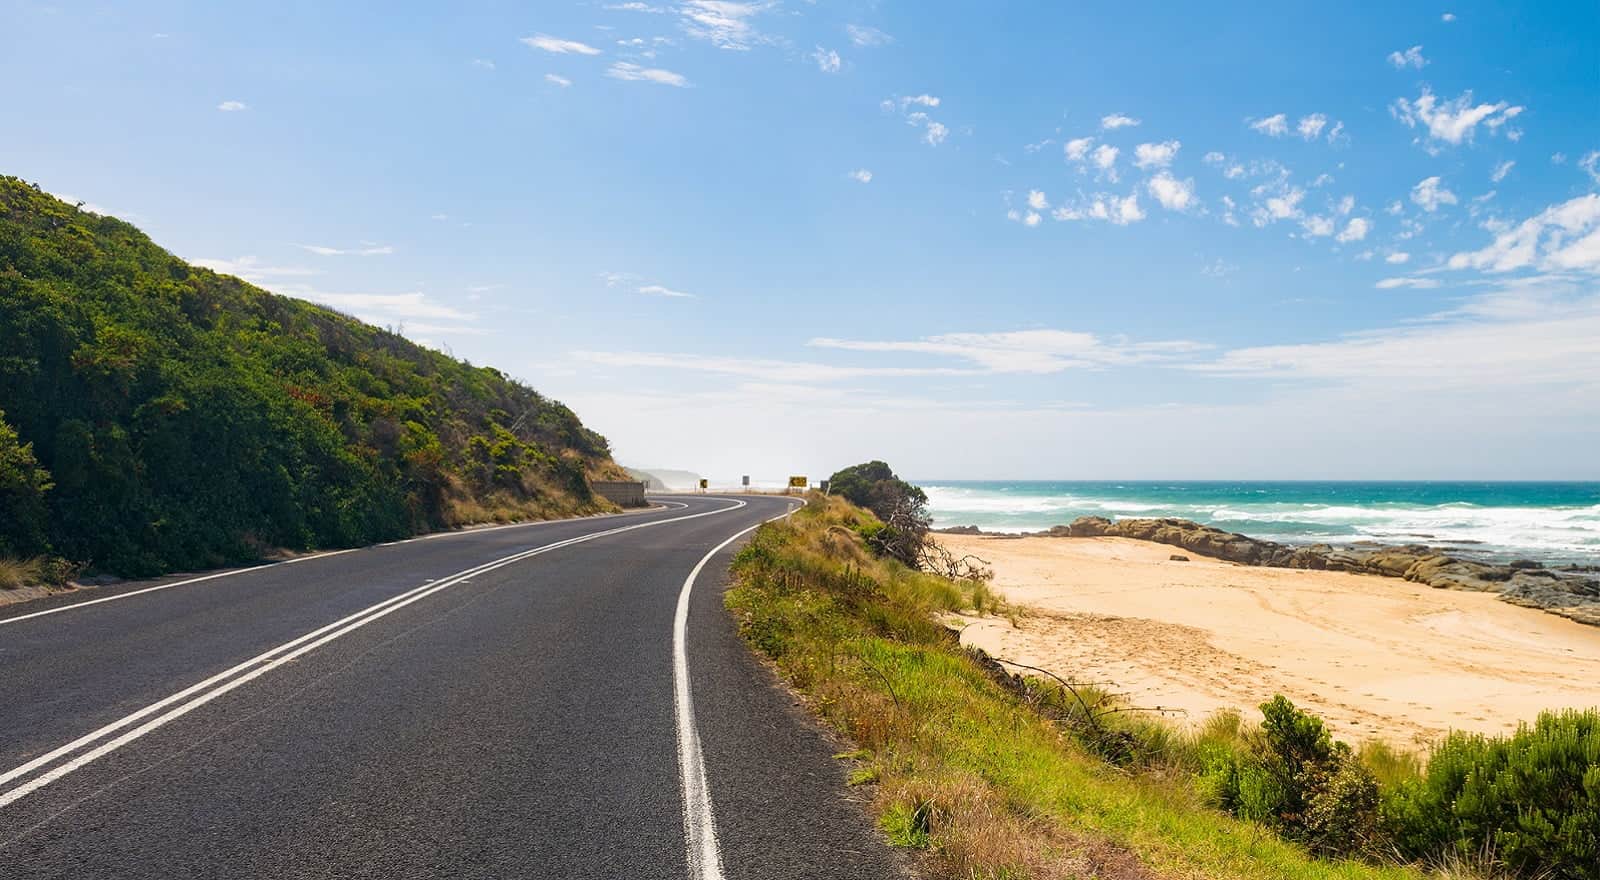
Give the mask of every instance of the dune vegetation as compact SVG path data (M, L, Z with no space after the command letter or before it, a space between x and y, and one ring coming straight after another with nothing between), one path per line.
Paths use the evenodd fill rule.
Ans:
M583 513L607 507L590 492L589 478L623 478L603 437L584 427L571 410L496 370L465 363L329 309L263 291L239 279L186 264L123 221L69 205L16 178L0 177L0 484L0 558L53 557L127 576L245 561L277 549L350 546L473 522Z
M905 536L885 541L883 518L846 500L812 493L809 505L788 520L763 526L737 558L727 603L748 642L771 661L818 715L854 742L852 782L877 786L873 804L890 842L926 851L931 872L949 878L1160 877L1236 878L1594 877L1600 831L1600 715L1594 712L1550 714L1510 738L1452 736L1428 760L1370 745L1357 752L1331 739L1320 721L1280 697L1264 705L1261 723L1224 713L1192 732L1128 711L1102 688L1046 677L1015 677L990 658L963 647L939 618L950 611L1007 614L978 569L955 567L957 578L918 569L896 556ZM885 508L906 528L916 523L900 495Z

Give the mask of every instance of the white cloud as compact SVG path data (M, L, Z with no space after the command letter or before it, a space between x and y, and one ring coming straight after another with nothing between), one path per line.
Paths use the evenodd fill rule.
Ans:
M934 121L928 121L923 140L930 145L937 146L945 141L948 135L948 128L941 123Z
M766 39L754 27L753 18L775 5L770 2L734 2L730 0L685 0L678 9L684 30L692 37L705 40L720 48L743 51Z
M1033 228L1038 226L1041 221L1041 214L1030 210L1025 216L1022 222L1028 227Z
M645 68L629 62L616 62L607 70L606 75L612 78L625 81L642 81L678 87L688 87L688 80L680 74L668 70L656 68Z
M815 51L810 57L816 62L820 71L827 73L836 73L840 71L843 62L837 51L828 49L818 46Z
M1164 168L1169 166L1180 149L1181 143L1177 140L1172 140L1160 143L1143 143L1136 146L1134 164L1141 169Z
M904 341L862 341L827 338L812 339L809 344L814 347L861 352L918 354L960 359L973 363L984 373L1009 374L1051 374L1073 369L1167 362L1191 356L1208 347L1188 340L1178 340L1141 343L1118 337L1107 339L1090 333L1053 329L1038 329L987 333L967 332L942 334Z
M475 315L432 300L420 292L389 294L338 293L310 290L291 290L289 295L353 314L360 318L379 324L410 319L424 319L470 321L475 319Z
M1458 18L1454 13L1446 12L1441 15L1441 21L1448 23L1453 22Z
M922 95L901 97L898 102L903 110L910 105L918 105L932 108L936 108L940 106L942 100L938 97L923 93Z
M1219 165L1226 161L1225 155L1220 152L1214 151L1206 153L1203 157L1203 161L1208 164Z
M1410 195L1411 201L1419 206L1425 211L1431 213L1436 211L1440 205L1448 204L1453 205L1459 203L1456 195L1448 189L1443 188L1440 177L1434 176L1424 179L1414 186Z
M1255 226L1260 227L1282 220L1294 219L1303 216L1299 206L1305 196L1305 191L1297 187L1282 185L1273 196L1268 197L1252 211L1252 221Z
M1101 124L1102 128L1106 130L1113 130L1125 127L1137 126L1141 124L1141 121L1133 118L1121 113L1113 113L1102 117Z
M607 366L658 369L675 369L738 376L772 382L797 383L838 381L871 377L911 377L976 375L978 370L950 368L854 367L807 362L719 357L695 354L632 352L575 351L572 356L580 360Z
M1049 203L1044 192L1037 190L1031 190L1028 195L1027 199L1027 203L1030 208L1035 211L1042 211L1048 209Z
M579 41L563 39L544 34L537 34L533 36L521 38L519 41L530 47L557 54L578 54L588 56L600 55L602 50Z
M1334 231L1334 221L1330 218L1318 215L1313 215L1302 218L1301 225L1307 237L1326 237L1332 235Z
M1302 117L1298 122L1296 130L1302 138L1308 141L1317 139L1326 126L1328 121L1326 115L1319 113L1314 113Z
M1147 181L1148 191L1166 210L1184 212L1194 204L1194 183L1192 179L1179 180L1172 176L1170 172L1163 170Z
M873 174L870 170L862 168L863 169L857 169L849 173L848 177L863 184L870 183L873 178Z
M545 81L565 89L573 84L571 79L552 73L547 73L544 77Z
M661 7L656 7L637 0L633 0L633 2L626 2L618 4L607 5L604 8L608 10L625 11L631 11L658 14L665 13L667 10Z
M873 27L849 24L845 29L852 43L856 46L862 48L871 48L880 47L893 42L894 38L883 31Z
M1370 230L1370 223L1366 218L1356 217L1350 219L1343 230L1336 236L1336 240L1341 243L1346 243L1364 240Z
M1286 134L1288 130L1286 114L1280 113L1271 116L1253 120L1247 120L1248 126L1253 130L1272 137L1278 137Z
M1491 174L1491 181L1497 183L1501 182L1507 175L1515 164L1515 160L1507 160L1497 165Z
M471 62L472 66L482 69L491 70L495 70L496 66L494 62L488 59L474 58Z
M1474 269L1496 273L1535 268L1549 272L1566 272L1575 271L1600 274L1600 194L1590 193L1547 208L1543 212L1516 225L1495 228L1496 236L1491 244L1477 251L1456 253L1449 258L1447 265L1452 269Z
M1389 254L1385 257L1385 262L1392 265L1404 264L1408 262L1411 256L1409 253L1397 251Z
M1394 327L1364 332L1321 343L1264 346L1230 351L1217 361L1190 368L1237 376L1336 383L1356 387L1365 395L1399 395L1401 400L1418 390L1460 389L1468 392L1475 410L1503 410L1541 387L1574 387L1594 391L1600 371L1600 294L1550 280L1531 285L1506 286L1470 300L1458 308ZM1571 416L1578 399L1566 394L1555 399L1557 410ZM1403 282L1386 288L1426 286Z
M1119 151L1116 147L1107 144L1103 144L1091 153L1092 162L1109 180L1116 182L1117 176L1114 167Z
M1596 183L1600 183L1600 150L1588 152L1578 160L1578 166L1588 174Z
M394 253L394 247L386 245L366 244L360 247L344 249L324 246L301 244L301 248L312 253L323 256L334 256L345 255L364 256L387 255Z
M1058 221L1100 220L1121 226L1126 226L1144 219L1146 215L1138 203L1137 193L1125 197L1112 194L1100 193L1086 198L1075 204L1061 204L1050 215Z
M1396 289L1400 288L1421 289L1433 289L1439 287L1439 282L1433 278L1410 277L1390 277L1379 281L1374 285L1378 289Z
M1091 137L1083 137L1069 140L1064 144L1064 153L1067 159L1074 161L1081 161L1085 159L1096 138Z
M1402 51L1393 51L1387 57L1388 62L1397 69L1403 69L1409 66L1419 70L1428 63L1421 53L1423 47L1419 44Z
M320 274L320 270L301 267L282 267L263 265L256 256L242 256L232 259L204 258L188 260L193 264L218 273L233 275L250 282L264 285L277 278L296 277L306 277ZM64 196L57 196L65 201L73 202L77 200Z
M1399 97L1390 107L1391 114L1409 128L1416 128L1420 123L1426 130L1430 145L1441 142L1453 145L1472 141L1477 126L1481 124L1493 132L1522 112L1524 108L1504 102L1473 104L1471 91L1466 91L1452 101L1441 102L1425 86L1415 102Z
M1350 195L1346 195L1337 203L1337 213L1341 216L1347 216L1353 211L1356 203L1354 197Z
M248 105L243 102L235 100L228 100L218 104L217 109L224 112L236 112L248 109Z
M651 284L638 287L637 292L645 295L669 298L694 298L694 294L671 289L658 284Z

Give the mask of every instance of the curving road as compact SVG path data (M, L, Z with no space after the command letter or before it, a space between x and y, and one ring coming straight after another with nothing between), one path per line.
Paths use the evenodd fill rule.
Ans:
M209 576L141 582L0 608L0 877L462 878L862 878L896 876L900 871L857 804L847 800L833 745L746 652L720 602L728 561L749 529L792 508L790 499L689 496L640 513L451 533Z

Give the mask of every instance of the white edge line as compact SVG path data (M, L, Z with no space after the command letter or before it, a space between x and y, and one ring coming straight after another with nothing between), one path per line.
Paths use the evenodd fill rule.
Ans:
M694 712L686 649L688 616L692 591L697 578L709 561L730 544L763 525L791 515L798 507L792 507L784 513L742 530L729 537L702 557L688 575L679 593L673 624L673 679L680 780L682 785L686 856L690 880L724 880L713 807Z
M126 716L0 775L1 785L93 743L168 706L204 691L200 696L104 744L21 785L0 793L1 808L220 696L277 667L415 601L481 574L550 551L623 532L729 512L748 506L744 501L722 498L736 502L731 506L684 516L646 522L579 536L530 549L479 565L397 595L278 646ZM206 689L254 667L258 667L211 690Z
M652 511L641 511L633 513L611 514L600 517L571 518L512 524L482 528L438 532L406 539L361 547L322 552L271 563L232 569L196 577L69 604L7 618L0 618L0 626L21 621L174 588L241 574L252 573L292 564L330 557L376 547L390 547L419 541L498 531L506 529L539 526L624 516L633 516ZM678 504L678 510L689 506L678 502L663 502Z

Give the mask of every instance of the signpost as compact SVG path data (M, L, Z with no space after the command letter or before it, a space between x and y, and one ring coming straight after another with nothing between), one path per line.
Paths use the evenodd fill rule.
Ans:
M830 480L823 480L819 482L819 490L825 495L829 493L829 488Z
M749 487L751 479L749 475L743 475L742 478L742 485L747 491Z
M708 479L703 478L699 480L699 487L700 491L704 492L708 489L709 483Z
M803 490L807 488L809 479L805 476L790 476L788 482L788 487L790 490L797 489Z

